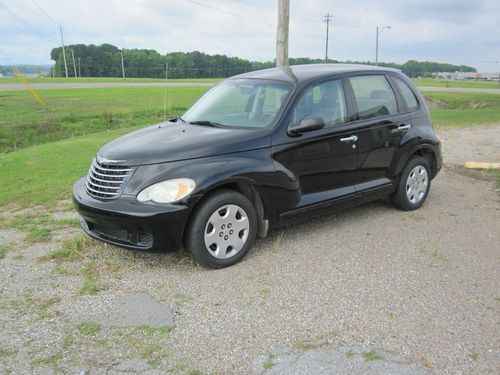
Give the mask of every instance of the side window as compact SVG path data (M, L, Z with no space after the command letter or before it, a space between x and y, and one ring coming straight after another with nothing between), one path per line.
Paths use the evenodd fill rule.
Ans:
M414 93L410 88L405 82L398 78L393 78L404 100L409 111L417 110L418 106L418 101Z
M325 82L310 87L305 90L301 98L295 108L293 114L293 123L297 123L307 116L314 116L321 117L324 121L326 126L341 124L347 122L347 113L343 88L341 79Z
M395 95L385 76L381 75L374 75L372 76L362 76L350 77L350 82L353 89L358 108L359 116L359 120L367 119L395 114L397 113L397 103Z

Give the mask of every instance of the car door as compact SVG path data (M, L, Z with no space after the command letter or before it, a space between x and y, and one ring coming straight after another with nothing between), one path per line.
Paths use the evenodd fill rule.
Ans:
M355 176L356 191L390 188L392 184L392 177L388 172L404 136L411 128L409 114L402 110L402 103L387 78L384 74L364 74L349 77L347 88L352 96L352 101L356 113L355 117L358 130L356 175Z
M343 79L336 79L315 84L305 88L292 110L289 122L289 128L307 116L321 117L325 123L325 128L293 136L286 134L283 138L273 141L273 156L276 163L280 164L279 169L283 167L288 170L299 183L301 197L297 207L315 204L356 193L352 182L352 176L355 171L357 158L354 143L358 134L350 128L348 122L348 108L346 100Z

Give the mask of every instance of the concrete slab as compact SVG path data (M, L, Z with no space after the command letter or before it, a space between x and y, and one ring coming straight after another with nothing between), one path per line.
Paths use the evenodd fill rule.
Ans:
M380 352L377 352L376 359L367 360L363 355L364 352L358 349L353 349L342 347L340 348L322 348L304 351L294 350L286 351L279 353L272 353L255 358L253 362L252 371L255 374L263 374L270 375L275 374L304 375L314 374L321 375L334 374L338 375L359 374L384 375L428 375L433 373L428 370L420 367L392 354Z

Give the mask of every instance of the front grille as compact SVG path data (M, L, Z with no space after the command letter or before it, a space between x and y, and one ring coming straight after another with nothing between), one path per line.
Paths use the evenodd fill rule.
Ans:
M117 242L126 243L143 247L152 247L153 243L153 237L152 233L143 232L139 231L132 231L119 228L107 225L91 224L90 226L92 231L98 235L99 237L103 237Z
M88 172L86 183L86 190L89 195L101 199L116 199L121 195L126 183L132 174L133 172L133 168L125 166L119 166L107 163L99 162L95 157Z

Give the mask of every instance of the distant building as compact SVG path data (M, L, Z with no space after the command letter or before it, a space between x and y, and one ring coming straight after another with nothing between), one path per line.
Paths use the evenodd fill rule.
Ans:
M3 78L4 76L1 72L0 74L0 78Z
M499 79L500 73L492 73L470 72L437 72L439 73L434 73L434 77L439 79L462 80L472 80L493 81L498 81Z

